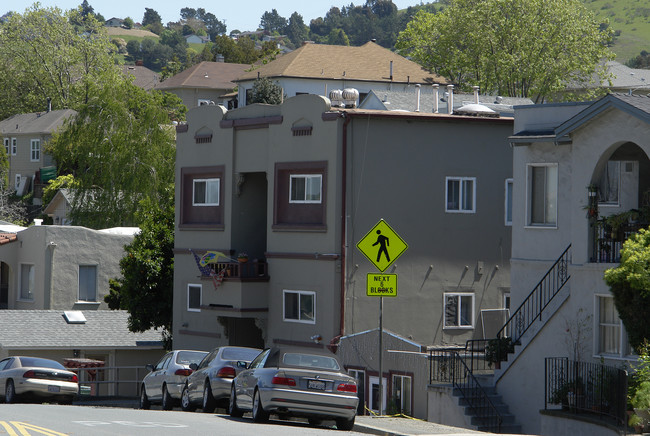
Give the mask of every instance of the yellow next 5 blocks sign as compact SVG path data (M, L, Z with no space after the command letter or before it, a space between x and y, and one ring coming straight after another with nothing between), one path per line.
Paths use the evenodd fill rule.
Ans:
M367 273L367 296L392 297L397 297L397 274L377 274Z

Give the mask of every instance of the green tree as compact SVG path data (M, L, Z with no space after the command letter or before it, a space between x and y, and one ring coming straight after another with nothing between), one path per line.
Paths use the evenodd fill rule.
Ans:
M277 32L279 33L283 32L287 25L287 19L279 15L276 9L272 9L272 12L267 11L261 16L260 26L262 29L272 33Z
M621 252L621 260L618 267L606 270L604 278L612 293L617 310L626 330L630 344L635 350L639 351L646 340L650 340L650 324L648 320L650 313L650 229L641 229L638 233L631 236L623 245Z
M350 44L349 38L348 38L343 29L332 29L328 37L327 44L332 45L336 45L349 46Z
M82 17L79 9L63 12L56 8L41 8L37 3L22 14L12 13L3 24L0 33L0 72L0 120L14 114L44 110L47 106L47 99L51 98L53 108L74 108L89 101L89 89L96 84L112 81L121 73L114 63L111 53L114 49L102 25L92 16Z
M399 36L396 47L402 55L409 56L415 61L466 89L472 85L478 85L482 91L507 96L528 97L539 103L562 92L569 83L587 90L587 85L599 84L609 79L603 62L614 57L607 47L607 43L611 38L611 30L601 28L591 12L578 0L450 0L450 6L435 14L420 11ZM596 91L582 93L580 99L590 98ZM565 99L579 98L574 95L564 94Z
M303 41L307 40L309 35L309 28L305 24L302 16L295 11L290 17L285 32L287 36L295 46L301 45Z
M148 198L155 202L165 200L165 190L174 181L175 142L174 132L169 119L183 117L186 109L178 97L156 91L148 92L132 84L128 76L120 76L118 80L101 88L93 89L93 98L89 103L79 108L77 117L69 123L63 131L54 135L44 149L54 157L58 165L59 174L73 174L76 188L71 213L72 220L77 224L92 228L101 228L138 224L137 214L141 200Z
M146 8L145 6L145 12L143 16L142 25L145 26L158 24L162 25L162 19L158 12L151 8Z
M134 22L132 18L128 17L126 17L123 22L124 27L127 29L132 29L134 25Z
M251 103L260 103L277 105L282 103L283 97L282 89L278 83L274 82L268 78L263 77L255 80L252 89L252 94Z
M121 278L110 280L110 291L104 298L112 310L120 309L129 311L128 327L131 332L142 332L152 329L162 329L162 335L167 349L171 348L173 297L174 237L174 214L173 185L169 185L167 191L168 195L160 202L144 200L139 210L140 233L135 236L131 244L125 246L126 255L120 260Z

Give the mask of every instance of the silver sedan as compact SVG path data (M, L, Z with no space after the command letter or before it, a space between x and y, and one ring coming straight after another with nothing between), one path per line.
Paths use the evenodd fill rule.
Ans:
M338 429L349 430L353 429L358 402L356 381L344 372L336 356L324 350L275 347L264 351L251 364L249 368L241 372L233 381L230 400L230 416L241 417L244 412L251 411L255 422L265 422L272 412L282 418L286 418L294 416L307 418L310 424L317 425L324 420L335 420Z
M0 388L4 393L4 402L10 403L18 402L23 396L31 396L43 400L52 399L63 404L71 404L75 395L79 393L78 377L76 373L68 370L60 363L49 359L21 356L13 356L0 360Z
M181 398L181 406L184 411L193 411L200 407L204 413L212 413L217 406L228 408L231 384L236 375L246 367L262 350L254 348L230 346L224 346L213 350L197 365L190 365L194 371L187 379Z
M200 362L208 353L204 351L184 350L175 350L164 355L156 365L146 365L151 372L144 377L141 387L140 404L140 409L149 409L152 403L161 404L163 410L171 410L176 402L180 400L182 391L187 377L192 373L191 364Z

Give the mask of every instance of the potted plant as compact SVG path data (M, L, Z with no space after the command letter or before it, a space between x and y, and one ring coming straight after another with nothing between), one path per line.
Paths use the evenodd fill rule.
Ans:
M552 404L561 404L563 409L575 408L576 406L581 408L584 407L584 384L581 378L579 376L577 380L568 380L562 383L552 392L550 402Z
M237 257L237 258L240 263L244 263L248 261L248 254L244 252L240 252Z
M514 353L514 344L511 338L507 337L499 337L501 338L490 339L486 347L485 358L490 367L494 364L496 369L500 369L500 362L507 360L507 355L510 353Z

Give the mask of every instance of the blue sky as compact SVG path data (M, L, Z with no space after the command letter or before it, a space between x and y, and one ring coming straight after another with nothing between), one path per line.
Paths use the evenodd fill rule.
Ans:
M203 8L214 15L226 24L228 32L236 29L241 30L254 30L258 27L260 19L264 12L275 8L281 16L288 18L294 12L301 14L307 26L311 19L324 16L331 6L341 7L350 4L351 0L342 0L338 2L314 0L296 2L295 0L242 0L241 3L219 2L212 0L192 0L185 2L165 1L161 3L149 0L89 0L90 5L107 19L114 17L123 18L129 16L136 22L141 22L146 7L153 8L162 16L163 25L170 21L177 21L180 17L180 9L184 7ZM0 16L11 10L22 13L33 4L34 0L9 0L0 7ZM84 0L41 0L40 4L44 7L58 7L65 10L77 7ZM420 0L393 0L394 4L400 9L416 4L420 4ZM358 0L353 4L358 5L364 4L365 0Z

